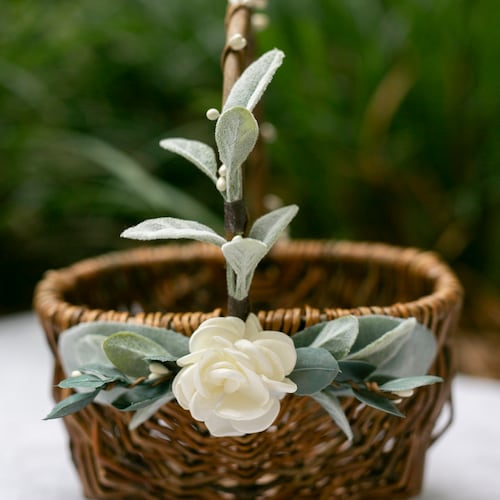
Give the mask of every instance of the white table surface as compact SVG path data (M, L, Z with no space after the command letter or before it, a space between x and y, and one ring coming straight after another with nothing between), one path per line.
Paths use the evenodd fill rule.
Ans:
M83 500L79 483L69 455L65 432L61 421L43 421L42 419L52 407L50 392L52 361L43 333L32 312L0 318L0 376L2 395L0 401L0 500ZM450 429L428 452L424 490L417 500L500 500L500 381L458 376L454 383L455 420Z

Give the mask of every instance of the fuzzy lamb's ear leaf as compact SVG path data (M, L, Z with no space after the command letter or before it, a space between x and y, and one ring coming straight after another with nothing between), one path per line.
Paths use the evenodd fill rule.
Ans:
M323 407L327 411L334 421L344 433L349 441L353 438L352 430L339 400L331 390L328 387L317 393L311 395L311 397Z
M169 138L160 141L160 145L162 148L175 153L183 157L189 161L210 178L215 184L217 180L217 163L214 150L210 146L198 141L179 138Z
M281 65L285 54L277 48L267 52L247 67L232 88L223 107L223 111L235 106L242 106L251 111L256 106L272 79L276 71Z
M295 367L289 377L297 386L296 395L310 395L319 392L332 383L339 371L338 363L335 359L327 350L320 348L303 347L296 349L297 359Z
M128 375L134 377L141 377L149 374L149 364L147 359L154 356L170 355L162 346L146 337L132 332L122 331L107 337L103 343L103 350L109 359L119 370Z
M323 328L316 338L311 344L311 347L321 347L329 351L338 361L347 355L351 349L358 335L358 320L355 316L349 315L325 323Z
M268 250L267 246L260 241L252 238L242 238L238 237L229 242L225 243L221 248L229 268L236 274L236 284L228 280L229 294L235 298L240 300L247 296L255 269L259 263L266 254Z
M215 133L215 137L219 153L220 159L226 167L226 195L228 201L235 201L242 198L241 172L241 166L249 156L255 145L259 134L259 130L257 122L251 112L243 107L232 107L223 113L219 118L216 125Z
M73 376L63 380L57 386L61 388L84 389L92 389L92 390L104 388L108 382L103 380L98 377L94 375L88 374L82 374L77 376Z
M398 354L384 363L378 366L374 375L382 375L394 378L400 378L417 376L427 374L436 355L437 347L436 340L434 334L427 328L418 322L409 336L408 340L404 343Z
M132 430L138 427L152 416L164 405L174 399L174 395L171 390L166 392L162 397L152 402L149 405L137 410L134 414L129 424L129 429Z
M395 318L386 318L374 315L374 316L359 317L359 333L350 353L346 358L352 360L360 360L377 366L388 361L394 357L402 347L417 324L415 318L410 318L403 320Z
M298 212L298 205L289 205L270 212L262 216L255 221L249 233L249 237L259 240L266 244L268 248L272 247L286 227L287 227Z
M213 244L220 246L224 244L226 240L209 227L195 221L190 221L176 218L166 217L149 219L127 229L121 233L121 237L140 240L175 239L192 239Z
M45 420L53 419L63 417L78 411L80 410L93 401L98 393L99 393L99 389L92 392L71 394L72 395L56 404L54 408L51 411L44 419Z

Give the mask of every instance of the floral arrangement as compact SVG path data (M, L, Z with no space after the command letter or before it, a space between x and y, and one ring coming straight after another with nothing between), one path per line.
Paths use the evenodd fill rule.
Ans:
M228 297L227 316L207 319L189 338L170 330L129 323L104 322L82 323L62 333L59 342L62 364L68 378L59 383L59 387L72 389L76 392L58 403L46 418L59 418L80 410L89 403L108 404L121 411L133 411L129 428L134 429L148 419L163 405L174 400L196 420L204 422L211 436L237 436L264 431L272 426L280 410L280 400L287 395L312 398L322 406L348 438L352 439L352 432L341 403L342 397L355 397L364 404L402 418L398 405L402 398L411 397L415 388L441 381L439 377L426 375L435 357L436 346L433 334L413 318L404 319L374 315L358 317L352 315L310 326L290 336L278 331L263 330L256 315L251 312L249 296L253 275L258 265L278 240L299 210L294 204L270 212L254 221L249 230L244 199L243 165L254 148L259 135L259 127L253 112L284 58L282 51L275 49L264 54L247 68L233 86L220 113L214 109L207 111L207 118L216 121L215 134L217 153L209 146L197 141L175 138L161 140L162 147L187 159L206 175L223 198L226 238L204 224L169 217L147 220L122 232L123 237L141 240L172 239L192 239L219 246L225 259ZM245 41L239 37L233 48L244 47Z

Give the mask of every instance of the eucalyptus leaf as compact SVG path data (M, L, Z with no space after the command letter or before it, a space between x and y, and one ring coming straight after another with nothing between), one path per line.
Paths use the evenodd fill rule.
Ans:
M82 375L70 377L61 381L58 385L58 387L63 388L69 388L90 389L94 390L104 388L108 382L101 379L93 375L87 374L82 374Z
M209 243L219 246L224 244L226 240L209 227L195 221L191 221L169 217L160 217L162 218L149 219L127 229L121 233L121 237L139 240L178 239L191 239Z
M365 380L376 370L375 366L370 364L363 361L347 360L340 360L339 363L340 372L336 378L336 382L342 382L351 381L360 382Z
M242 199L241 167L255 146L259 133L258 124L251 112L243 107L233 107L222 113L217 122L215 132L215 137L219 153L220 159L226 167L226 193L228 201L234 201Z
M403 320L381 316L372 315L359 318L359 333L350 353L346 358L352 360L361 360L377 366L388 361L395 356L409 337L416 324L415 318L410 318Z
M404 414L401 413L394 403L393 403L388 399L373 392L363 389L353 389L353 394L358 400L367 405L374 408L399 417L404 417Z
M198 141L179 138L169 138L160 141L160 146L165 149L175 153L183 157L192 163L215 183L217 180L217 163L214 150L210 146Z
M148 338L136 333L126 331L118 332L106 338L103 344L104 351L111 362L122 372L130 376L137 377L149 375L149 364L145 358L153 356L168 355L169 353L162 346Z
M262 241L270 249L278 239L281 234L290 223L297 213L299 209L297 205L289 205L270 212L262 216L255 221L249 233L249 237Z
M311 347L321 347L327 350L338 360L344 358L350 351L358 335L358 320L355 316L349 315L325 323L324 327L311 344Z
M112 402L113 406L121 411L133 411L144 408L161 398L167 393L171 392L171 382L157 385L145 384L140 384L128 390Z
M268 251L267 246L260 241L250 238L245 238L236 237L232 241L225 243L221 248L228 266L236 275L236 283L233 289L229 290L230 295L239 300L245 298L248 294L254 272L259 263ZM230 278L227 285L232 286Z
M100 390L98 389L92 392L79 393L73 394L56 404L49 414L43 419L46 420L64 417L80 410L92 402Z
M297 386L296 395L310 395L319 392L332 383L338 373L339 369L338 364L334 357L326 350L321 348L302 347L296 349L297 359L295 367L289 377Z
M170 390L165 393L162 397L156 400L150 404L136 411L133 416L129 424L129 429L133 430L139 426L144 422L153 416L161 407L169 402L174 399L174 393Z
M444 380L440 377L428 375L424 375L422 376L418 376L401 378L390 381L384 384L379 386L380 390L388 392L395 392L411 390L416 388L441 382Z
M352 430L339 400L333 392L327 388L310 396L323 407L329 414L333 420L344 433L349 441L353 438Z
M79 367L79 371L83 374L91 375L105 382L109 383L114 382L118 382L129 383L130 379L125 375L114 367L115 366L96 364L90 364Z
M223 108L224 111L234 106L243 106L251 111L256 106L272 79L276 71L282 63L285 54L277 48L267 52L247 67L240 77L235 83L230 92Z

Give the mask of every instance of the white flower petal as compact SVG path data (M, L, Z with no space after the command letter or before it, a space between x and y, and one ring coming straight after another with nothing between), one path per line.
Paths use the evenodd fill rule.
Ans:
M205 421L205 425L206 425L211 435L215 437L238 436L244 435L244 432L239 431L234 428L231 421L223 418L218 417L216 414L212 413Z
M277 400L274 399L270 401L270 405L266 408L266 412L259 417L252 419L232 421L232 424L234 428L244 434L249 433L262 432L271 426L279 413L280 405Z
M214 337L221 337L226 339L233 343L244 336L245 330L245 324L241 319L234 317L218 318L211 318L202 323L198 329L194 332L189 341L189 348L190 352L193 352L209 348L215 348L214 341Z

